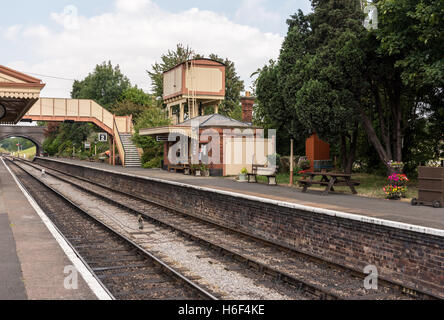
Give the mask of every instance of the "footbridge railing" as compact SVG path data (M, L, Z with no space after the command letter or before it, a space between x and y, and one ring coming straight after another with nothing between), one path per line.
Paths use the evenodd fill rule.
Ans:
M22 119L36 121L59 122L73 121L74 122L89 122L93 123L112 136L124 165L125 153L119 134L132 134L134 131L132 120L132 116L116 116L92 100L86 99L74 99L52 98L40 98L25 115Z
M115 133L115 137L114 142L120 156L120 160L123 166L125 166L125 150L122 142L120 136L117 124L117 119L114 119L113 125L113 129ZM113 165L115 165L115 161L113 158Z

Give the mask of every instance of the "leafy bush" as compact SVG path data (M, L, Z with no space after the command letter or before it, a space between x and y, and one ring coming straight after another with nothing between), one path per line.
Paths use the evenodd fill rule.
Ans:
M157 142L154 137L141 136L139 135L140 129L151 128L153 127L169 125L170 121L165 118L164 110L163 112L160 108L150 107L144 111L138 119L136 123L135 128L136 133L134 134L132 139L136 146L143 149L144 153L142 157L142 163L144 163L143 168L159 168L161 165L161 161L163 157L163 142Z
M311 167L311 163L310 160L306 159L303 159L306 157L301 157L298 163L298 165L302 170L306 170L310 168Z
M161 166L162 157L156 157L144 163L142 167L147 169L156 168L160 168Z

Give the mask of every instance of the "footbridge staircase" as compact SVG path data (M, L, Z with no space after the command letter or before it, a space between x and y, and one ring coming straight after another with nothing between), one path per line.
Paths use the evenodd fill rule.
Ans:
M84 99L41 98L29 109L23 118L25 120L53 122L88 122L93 123L106 132L111 137L110 144L112 143L112 161L114 166L116 163L115 150L117 149L123 166L132 167L140 167L141 163L138 150L131 140L131 136L134 132L132 120L132 116L116 116L92 100Z

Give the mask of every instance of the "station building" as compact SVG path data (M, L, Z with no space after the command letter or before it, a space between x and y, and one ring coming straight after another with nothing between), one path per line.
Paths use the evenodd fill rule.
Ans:
M145 129L140 130L140 136L153 136L159 141L164 141L164 155L163 168L167 170L169 166L179 164L187 164L208 163L211 176L227 176L239 174L242 169L252 170L252 164L267 164L267 155L275 153L275 139L264 139L264 130L252 125L253 107L255 99L247 92L246 96L241 99L242 105L243 122L219 114L219 105L225 98L226 89L225 82L225 65L217 61L206 59L195 59L184 62L165 72L163 76L164 92L163 97L172 125ZM187 139L186 150L176 151L179 138L171 140L171 136ZM172 151L178 160L172 161ZM213 161L209 162L210 157Z

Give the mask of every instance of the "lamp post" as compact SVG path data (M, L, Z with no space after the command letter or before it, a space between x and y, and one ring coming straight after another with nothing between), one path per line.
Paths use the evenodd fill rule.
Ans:
M290 162L290 186L293 186L294 182L294 176L293 178L294 169L293 165L294 161L294 139L291 139Z

